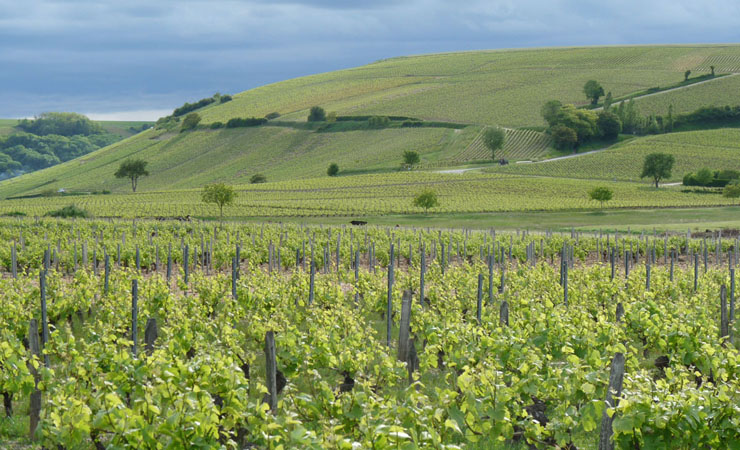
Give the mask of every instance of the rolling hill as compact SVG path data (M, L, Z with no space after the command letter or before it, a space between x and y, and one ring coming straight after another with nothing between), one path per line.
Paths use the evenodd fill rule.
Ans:
M436 173L433 181L412 182L423 175L417 171L405 174L403 186L416 186L384 193L383 183L393 184L391 172L399 172L403 151L414 150L421 154L421 168L430 170L491 159L489 151L482 145L481 134L489 125L505 126L508 141L496 158L541 160L552 154L549 137L542 132L541 105L554 98L567 103L586 104L582 89L585 80L595 79L616 96L681 82L686 69L697 75L707 74L713 64L718 74L740 72L740 46L733 45L658 46L562 48L465 52L393 58L361 67L284 81L233 95L232 101L213 103L196 111L203 119L195 131L180 132L178 123L144 132L67 163L0 183L0 198L31 196L60 189L81 192L110 190L115 194L127 194L130 182L112 177L120 162L130 157L145 158L151 175L140 182L137 196L117 195L79 200L100 214L157 215L197 213L197 189L210 182L221 181L241 186L240 215L333 214L326 205L336 205L336 211L355 214L363 210L381 213L414 212L407 205L416 188L426 185L443 189L445 199L464 205L444 205L442 211L471 212L592 207L583 198L591 180L621 180L629 184L616 186L623 197L611 204L616 207L704 206L732 204L716 196L687 195L674 190L654 197L628 183L639 181L640 161L650 151L669 151L678 157L672 182L698 167L738 168L738 131L728 129L669 134L635 139L600 153L567 160L532 164L518 164L488 169L513 175L537 176L539 181L491 182L501 175L492 174L472 183ZM730 75L635 100L640 109L659 111L668 100L679 113L707 103L740 104L740 90L734 88L740 77ZM306 122L308 111L314 104L342 116L388 115L410 117L431 122L426 126L377 129L350 126L329 132ZM355 180L377 175L372 189L359 188L356 202L341 195L334 200L321 196L286 196L286 192L336 192L353 187ZM277 111L281 117L258 127L211 129L211 124L235 118L258 117ZM25 199L5 203L1 210L41 211L68 199ZM266 174L269 184L249 187L248 183L254 173ZM328 178L325 171L331 161L340 164L340 178ZM565 189L574 199L559 203ZM167 207L156 204L166 199Z

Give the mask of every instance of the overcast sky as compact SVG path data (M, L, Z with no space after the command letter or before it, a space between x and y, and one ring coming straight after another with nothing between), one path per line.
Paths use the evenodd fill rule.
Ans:
M154 119L185 102L220 93L235 93L257 86L299 76L361 65L392 56L462 50L542 46L668 43L719 43L740 41L740 3L735 0L488 0L363 0L235 0L229 1L147 0L0 0L0 117L25 117L52 110L84 112L95 118L126 119Z

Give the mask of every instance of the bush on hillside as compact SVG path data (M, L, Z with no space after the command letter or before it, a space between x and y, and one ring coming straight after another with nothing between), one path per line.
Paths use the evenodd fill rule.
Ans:
M721 171L712 171L707 168L703 168L695 173L688 173L683 178L683 186L690 186L717 187L725 187L730 183L739 179L740 179L740 172L733 170L726 169Z
M249 127L253 127L262 125L268 122L266 118L260 118L252 117L250 118L233 118L229 120L226 124L226 128Z
M201 120L200 114L194 113L189 113L184 119L181 127L181 131L186 131L194 129L197 127Z
M267 179L265 175L260 173L255 173L250 179L250 183L253 184L263 183L267 182Z
M232 96L230 95L222 95L220 98L220 103L223 103L221 104L228 102L232 100Z
M37 116L34 120L24 119L18 123L17 128L19 129L38 136L57 135L70 137L77 135L88 136L96 134L102 134L106 132L102 127L85 116L80 114L68 112L48 112Z
M222 122L218 121L211 123L209 127L211 128L209 129L219 129L224 127L224 125Z
M45 215L50 217L65 218L87 218L91 216L86 210L79 208L74 205L69 205L57 210L49 212Z
M268 113L265 117L265 119L270 120L276 119L276 118L280 117L280 113L276 112L270 112L272 113Z
M307 120L310 122L318 122L326 120L326 113L324 109L319 106L313 106L310 110Z
M379 129L388 127L390 124L390 119L386 116L373 116L368 119L368 123L371 128L375 128Z
M186 102L184 105L174 110L172 115L176 117L181 116L211 104L216 101L214 97L211 97L202 99L197 102L191 104Z
M339 170L339 166L335 163L331 163L328 168L327 170L327 174L330 176L335 176L338 174Z

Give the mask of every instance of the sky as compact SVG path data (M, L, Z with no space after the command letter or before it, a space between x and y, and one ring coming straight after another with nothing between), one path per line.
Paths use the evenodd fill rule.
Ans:
M0 0L0 118L31 117L46 111L76 111L100 120L152 120L170 113L174 107L217 93L233 93L291 78L367 64L380 59L404 55L482 49L558 46L679 43L738 43L740 3L735 0L588 0L373 0L355 1L327 0Z

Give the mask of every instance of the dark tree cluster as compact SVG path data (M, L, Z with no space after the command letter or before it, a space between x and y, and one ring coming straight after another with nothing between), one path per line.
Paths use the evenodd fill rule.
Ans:
M562 150L573 150L594 139L601 138L612 140L617 138L622 129L622 122L616 114L608 111L595 112L587 109L580 109L572 105L564 105L556 100L550 100L543 106L541 112L543 117L547 122L556 147Z

